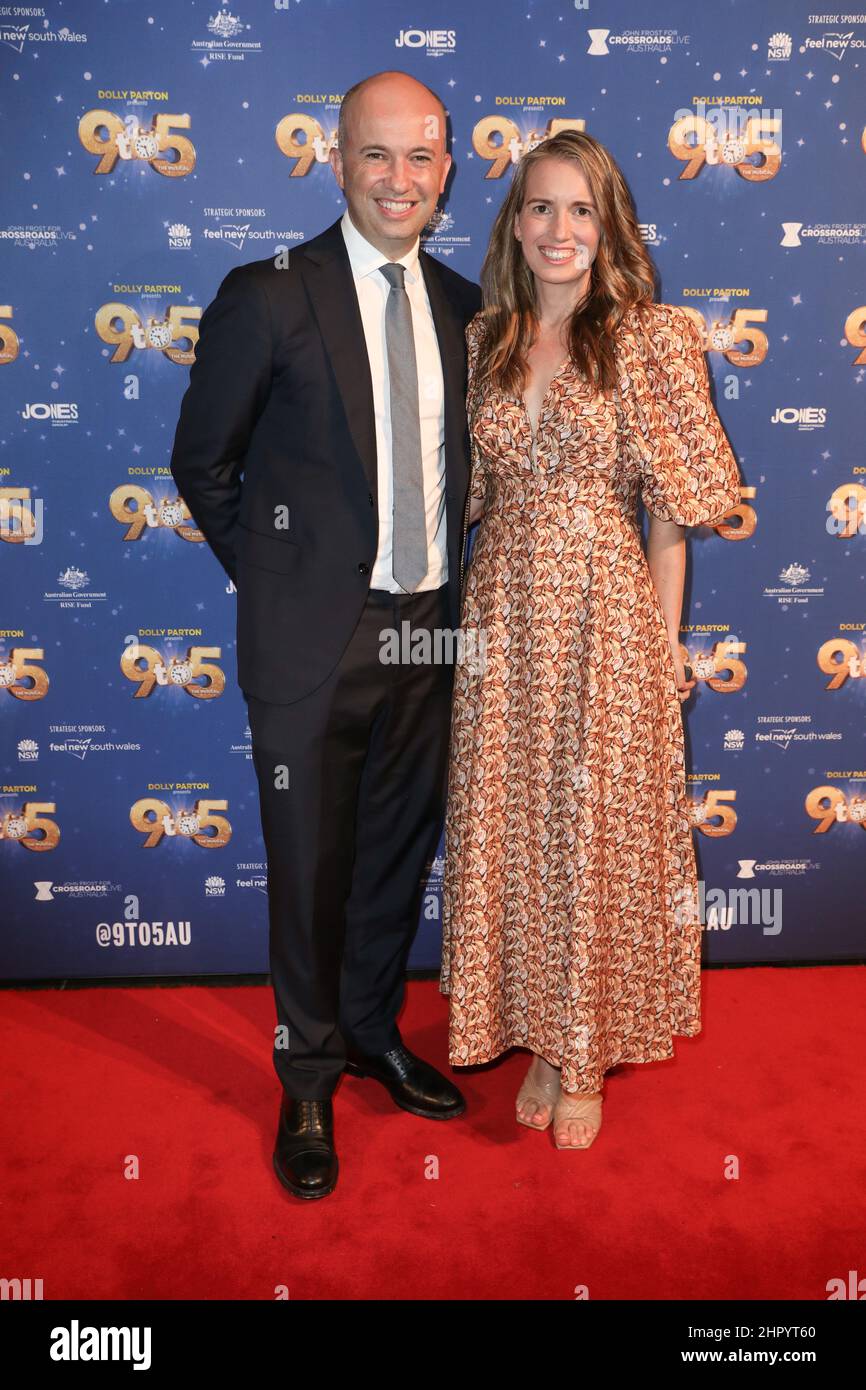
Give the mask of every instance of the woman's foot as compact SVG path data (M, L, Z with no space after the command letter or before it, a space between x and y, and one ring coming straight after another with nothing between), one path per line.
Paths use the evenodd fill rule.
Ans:
M539 1130L547 1129L553 1118L555 1106L560 1093L560 1071L533 1053L533 1058L516 1100L516 1115L518 1122Z
M603 1094L599 1093L587 1094L570 1093L562 1091L554 1108L554 1139L557 1149L584 1149L589 1147L597 1136L601 1123Z

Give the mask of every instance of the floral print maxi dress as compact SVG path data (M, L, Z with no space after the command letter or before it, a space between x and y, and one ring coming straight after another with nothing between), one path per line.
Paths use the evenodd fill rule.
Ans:
M561 1068L566 1091L600 1091L604 1072L620 1062L645 1062L673 1056L672 1038L700 1032L700 942L696 867L685 775L681 708L661 605L641 545L636 496L657 516L688 526L720 521L740 501L736 461L712 405L699 331L683 308L659 304L626 315L616 339L618 389L603 396L568 362L555 374L541 407L534 439L522 396L475 386L482 315L467 327L473 466L471 490L487 500L466 574L461 626L471 659L455 666L443 898L443 957L440 990L450 996L449 1059L454 1066L487 1062L512 1045L530 1049Z

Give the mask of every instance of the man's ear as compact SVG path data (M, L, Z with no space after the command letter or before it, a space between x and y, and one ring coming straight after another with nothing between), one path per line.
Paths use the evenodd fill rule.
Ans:
M332 146L329 151L329 161L338 185L342 190L344 187L344 183L342 161L342 156L338 147Z
M440 193L444 192L445 186L452 162L452 158L450 154L446 153L443 158L443 172L439 191Z

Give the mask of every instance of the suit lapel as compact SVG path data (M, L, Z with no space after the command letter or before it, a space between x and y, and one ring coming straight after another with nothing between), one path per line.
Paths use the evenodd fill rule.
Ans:
M377 456L372 382L361 315L347 251L338 221L304 247L304 281L342 397L350 431L372 494L377 496ZM442 288L435 260L422 250L419 257L438 341L443 372L446 473L451 489L459 493L466 482L467 467L464 454L465 414L465 348L463 324Z
M377 491L377 462L373 390L362 320L348 255L338 221L304 248L304 280L343 401L352 438L362 463L370 491L375 498Z

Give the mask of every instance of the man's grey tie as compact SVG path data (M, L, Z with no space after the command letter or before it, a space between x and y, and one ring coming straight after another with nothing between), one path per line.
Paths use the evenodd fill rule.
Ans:
M416 361L411 306L404 287L404 266L398 263L387 263L379 268L390 286L385 315L386 341L389 373L393 479L393 539L392 574L403 589L412 593L428 571L428 556Z

